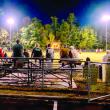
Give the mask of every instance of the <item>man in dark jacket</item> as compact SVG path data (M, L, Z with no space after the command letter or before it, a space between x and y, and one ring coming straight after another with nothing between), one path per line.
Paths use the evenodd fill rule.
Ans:
M12 49L13 49L13 57L23 57L23 46L21 45L19 40L17 40L15 45L14 45Z
M12 51L13 49L13 53L12 57L23 57L23 46L21 45L19 40L17 40L15 45L13 46ZM23 65L23 64L22 60L17 58L16 60L16 58L12 61L14 61L14 67L20 67L20 69Z
M31 57L37 58L39 60L39 64L41 68L41 63L42 51L40 48L38 42L33 49L32 52ZM36 63L36 60L35 61Z

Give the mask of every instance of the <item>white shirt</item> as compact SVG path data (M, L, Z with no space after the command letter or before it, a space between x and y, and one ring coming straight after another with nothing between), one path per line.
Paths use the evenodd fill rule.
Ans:
M103 58L103 62L110 62L110 54L106 54Z

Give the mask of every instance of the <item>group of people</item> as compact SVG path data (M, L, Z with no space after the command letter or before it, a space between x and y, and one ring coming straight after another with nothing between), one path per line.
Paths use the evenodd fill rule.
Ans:
M75 46L70 46L68 49L67 45L66 45L62 46L62 47L60 51L60 58L63 59L70 58L79 59L79 52L73 47ZM67 63L71 64L69 65L72 66L72 64L76 64L73 62L75 61L69 61L69 62L65 60L62 60L61 63L62 63L62 67L64 67ZM73 65L75 66L77 65Z
M77 51L74 47L75 46L70 46L70 48L69 48L65 45L61 47L60 52L60 58L79 58L79 55ZM19 40L17 40L15 45L14 45L12 49L13 51L13 57L24 57L22 56L27 57L29 57L29 54L26 50L25 48L23 53L23 46L21 45ZM42 50L40 47L40 46L37 42L36 44L32 51L31 56L32 57L43 57ZM51 44L48 44L46 48L46 58L52 58L53 60L54 56L54 50L55 49L51 48Z
M35 58L37 58L35 60L35 64L38 60L39 62L39 67L41 67L42 57L43 59L43 54L42 49L41 49L39 44L37 43L36 43L34 48L32 49L31 56L28 52L28 50L27 52L25 48L23 52L23 46L21 45L19 40L17 40L15 45L14 45L12 49L13 51L13 57L24 57L24 58L32 56L30 57ZM54 57L54 51L51 47L51 44L48 44L46 48L46 55L47 61L51 63L53 60L52 60Z
M37 58L35 60L35 64L38 60L39 61L39 65L41 68L41 62L42 60L41 59L43 58L43 54L42 49L41 49L39 44L37 43L36 43L34 48L32 49L31 56L29 53L25 48L23 52L23 46L21 45L19 40L17 40L15 45L12 47L12 51L13 51L12 57L20 57L29 58L27 57ZM52 60L54 57L54 50L52 49L50 44L48 44L46 50L46 58L50 58L48 60L52 62Z
M79 58L79 54L78 51L73 47L75 46L70 46L68 49L67 45L66 45L62 46L62 47L60 51L60 57L63 58Z
M40 59L36 59L35 62L38 60L39 60L39 64L41 65L41 62L40 57L43 58L43 54L42 49L41 49L39 44L37 43L36 43L34 48L32 50L31 54L25 49L22 48L24 47L20 44L20 40L17 40L16 43L12 48L13 54L12 52L12 57L25 57L23 58L28 57L36 58L34 57L38 58L37 57ZM61 60L63 58L79 58L79 55L77 51L74 47L74 46L67 47L66 45L63 45L60 50L60 56ZM55 49L51 48L51 44L48 44L46 48L46 55L45 55L47 59L45 59L49 62L53 62L54 56L54 50ZM0 57L6 57L7 55L6 53L2 51L2 47L0 50ZM66 63L62 62L62 66L66 65L64 64Z
M12 49L13 51L12 57L30 57L30 55L26 49L25 48L23 52L23 46L21 45L19 40L17 40L15 45L14 45ZM37 43L36 42L35 46L32 51L31 56L32 57L43 57L42 49L41 49L39 44ZM50 44L48 44L46 50L46 58L53 58L54 56L54 50L52 49Z

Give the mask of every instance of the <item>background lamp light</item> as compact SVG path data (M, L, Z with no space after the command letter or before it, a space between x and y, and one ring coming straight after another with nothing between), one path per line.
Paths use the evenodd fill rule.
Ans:
M7 23L11 25L14 24L14 19L12 18L8 18Z
M105 23L105 34L106 40L105 38L106 44L106 52L108 49L108 44L107 46L108 40L108 24L110 20L110 15L107 14L107 15L102 16L102 19Z
M105 21L105 22L110 20L110 15L104 15L103 17L102 15L102 20Z

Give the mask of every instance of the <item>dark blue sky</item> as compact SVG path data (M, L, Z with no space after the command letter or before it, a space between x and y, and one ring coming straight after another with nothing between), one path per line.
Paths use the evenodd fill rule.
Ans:
M4 15L8 15L16 16L20 19L25 16L36 17L42 20L43 23L47 23L50 22L50 17L52 16L56 16L59 18L59 22L62 19L66 19L68 15L70 12L74 12L78 22L80 22L81 25L91 24L92 22L97 21L98 17L100 17L101 13L110 12L110 0L0 0L0 10L4 12Z

